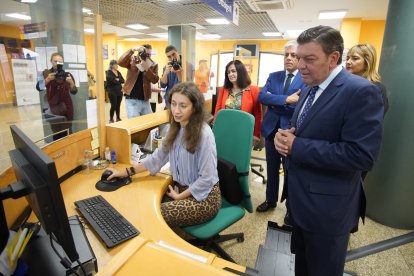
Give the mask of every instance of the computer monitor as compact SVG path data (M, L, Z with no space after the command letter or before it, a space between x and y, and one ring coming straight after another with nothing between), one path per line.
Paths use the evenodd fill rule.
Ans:
M46 233L49 234L53 233L57 241L61 246L71 261L75 262L79 257L70 227L68 219L54 161L48 156L16 126L12 125L10 128L16 149L9 151L13 167L18 182L22 183L28 193L26 197L32 209L35 213Z

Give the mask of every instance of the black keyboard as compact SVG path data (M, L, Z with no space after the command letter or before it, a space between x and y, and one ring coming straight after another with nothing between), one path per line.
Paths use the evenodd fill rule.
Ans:
M88 222L92 228L104 242L108 248L114 247L115 246L138 235L140 232L133 226L111 205L101 196L96 196L77 201L74 203L78 210Z

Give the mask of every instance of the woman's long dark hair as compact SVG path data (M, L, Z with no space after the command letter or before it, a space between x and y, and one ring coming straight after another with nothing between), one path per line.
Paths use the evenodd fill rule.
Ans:
M245 88L249 85L251 84L251 80L248 74L245 66L242 62L238 60L233 60L235 61L231 61L226 65L225 72L225 78L223 87L227 89L229 89L233 88L233 83L229 81L228 74L228 68L233 64L234 64L237 72L237 85L240 89L244 89Z
M190 100L192 104L193 112L190 118L188 123L185 128L184 135L184 140L186 147L187 151L193 153L195 152L200 140L202 128L207 116L206 117L207 113L204 107L204 102L205 102L203 94L200 91L195 83L191 82L185 82L177 85L173 87L169 94L168 99L171 105L173 94L179 93L185 96ZM171 107L169 109L170 127L166 137L164 141L163 140L163 144L169 151L174 142L181 127L180 123L176 122L173 117Z

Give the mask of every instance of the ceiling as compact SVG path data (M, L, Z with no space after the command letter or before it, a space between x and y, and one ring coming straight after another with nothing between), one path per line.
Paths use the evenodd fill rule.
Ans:
M204 34L219 34L222 40L227 39L243 40L248 39L270 39L262 35L262 32L281 32L282 36L269 38L272 39L289 39L288 30L303 30L318 25L327 25L340 29L341 20L318 20L318 11L333 10L347 10L346 18L359 18L371 20L385 20L388 6L388 0L318 0L314 1L304 0L235 0L239 7L239 25L211 25L204 20L210 18L222 17L220 13L216 11L201 0L181 0L173 2L165 0L84 0L82 6L102 15L104 33L115 33L122 38L133 37L145 40L158 38L149 34L166 34L169 25L195 25L199 39L203 39ZM1 0L0 5L0 24L17 25L28 24L30 21L12 20L3 14L12 12L22 12L30 15L28 4L24 4L17 0ZM135 31L125 27L124 25L138 23L149 26L148 29ZM93 28L93 15L84 14L84 26Z

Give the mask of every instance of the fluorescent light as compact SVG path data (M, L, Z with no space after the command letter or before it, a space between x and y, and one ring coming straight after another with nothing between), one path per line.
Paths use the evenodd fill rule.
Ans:
M180 0L167 0L170 2L175 2Z
M150 33L152 34L147 34L149 35L165 39L168 39L168 33Z
M304 30L288 30L286 31L284 36L290 38L295 38L299 36Z
M126 27L137 30L146 29L150 28L149 27L141 24L128 24L130 25L126 25Z
M270 37L274 37L281 36L281 33L279 32L262 32L262 35L265 36Z
M229 24L230 22L224 18L209 18L205 19L207 22L213 25L220 25Z
M85 27L84 32L89 33L94 33L94 29L92 28L86 28Z
M21 3L35 3L38 1L36 0L21 0Z
M321 11L319 14L319 19L339 19L344 18L347 12L347 10L337 10L333 11Z
M93 12L91 10L86 8L82 8L82 12L84 13L88 13Z
M205 34L204 33L203 38L210 39L217 39L221 38L221 36L217 34Z
M13 18L25 20L31 20L31 17L20 13L7 13L9 14L4 14L7 16Z
M140 41L140 39L136 38L132 38L134 37L130 38L125 38L124 41Z

